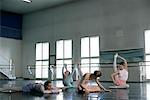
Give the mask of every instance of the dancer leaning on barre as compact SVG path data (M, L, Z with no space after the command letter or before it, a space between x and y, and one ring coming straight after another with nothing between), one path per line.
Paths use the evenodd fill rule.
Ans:
M64 86L67 88L75 87L73 81L73 75L76 69L76 66L73 66L73 69L71 73L70 72L67 68L67 65L65 63L62 69L63 81Z
M130 87L128 86L130 85L126 84L126 82L128 78L128 65L126 59L117 54L115 54L114 59L114 72L111 76L113 82L116 86L120 86L117 88L121 87L120 88L122 87L123 88L127 87L126 88ZM117 66L116 67L116 62L117 58L119 58L123 60L123 62L122 62Z
M81 93L89 93L100 92L104 91L109 92L111 92L111 90L107 89L104 87L103 86L100 82L99 79L100 78L102 74L101 71L97 71L99 70L95 71L93 72L95 73L85 73L82 77L78 85L78 92ZM93 85L87 83L91 83L88 81L91 81L92 79L95 83L96 81L96 85ZM77 69L80 70L81 73L81 69L79 68Z

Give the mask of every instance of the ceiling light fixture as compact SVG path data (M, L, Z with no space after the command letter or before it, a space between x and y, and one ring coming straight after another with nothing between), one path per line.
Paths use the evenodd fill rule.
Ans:
M29 3L33 2L30 0L21 0L24 2Z

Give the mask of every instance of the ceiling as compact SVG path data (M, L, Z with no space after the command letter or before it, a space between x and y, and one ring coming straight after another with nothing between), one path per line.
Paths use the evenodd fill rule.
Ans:
M1 4L0 2L1 6L1 9L7 11L16 13L23 14L32 12L37 11L43 9L54 7L68 3L75 1L79 1L77 0L32 0L32 2L30 3L23 2L22 0L0 0Z

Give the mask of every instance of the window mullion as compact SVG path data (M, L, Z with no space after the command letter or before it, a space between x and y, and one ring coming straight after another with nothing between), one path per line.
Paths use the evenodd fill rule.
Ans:
M89 37L89 72L91 72L91 37Z
M64 50L65 46L64 48L65 44L64 45L65 41L64 39L63 42L63 59L62 57L63 61L63 65L64 63L64 61L65 49Z

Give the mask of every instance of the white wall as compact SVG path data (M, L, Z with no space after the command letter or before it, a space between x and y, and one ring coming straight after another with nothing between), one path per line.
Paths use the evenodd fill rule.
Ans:
M100 41L100 50L102 51L124 49L129 49L144 48L144 39L143 34L144 30L150 28L150 15L149 10L150 12L150 5L149 7L150 1L148 0L123 0L125 1L119 0L82 0L77 2L65 5L55 8L45 10L28 14L23 17L23 66L25 67L29 64L34 64L35 52L34 48L36 42L45 41L49 41L51 48L51 54L55 54L55 41L61 39L73 39L73 53L74 63L78 63L80 60L80 37L87 36L99 35L101 40Z
M22 54L21 53L22 43L21 45L22 41L21 40L17 40L13 39L0 37L0 64L3 65L9 65L9 61L11 58L15 67L15 71L16 77L21 77L22 75L22 67L21 69L22 63L22 59L21 61L22 56L21 56Z

